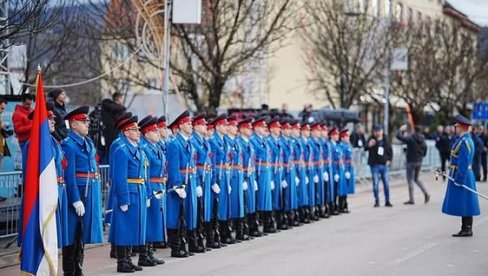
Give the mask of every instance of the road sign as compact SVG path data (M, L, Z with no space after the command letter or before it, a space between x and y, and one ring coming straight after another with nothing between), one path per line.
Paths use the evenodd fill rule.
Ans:
M472 115L472 119L477 120L488 120L488 102L477 102L479 103L474 103Z

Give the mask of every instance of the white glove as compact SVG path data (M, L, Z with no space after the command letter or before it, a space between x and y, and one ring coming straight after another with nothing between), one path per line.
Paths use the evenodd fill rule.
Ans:
M286 180L282 180L281 184L281 188L286 189L288 186L288 184Z
M157 199L161 199L163 197L164 193L163 189L162 191L154 192L153 193L155 198Z
M147 199L146 202L146 207L150 207L151 205L151 199Z
M202 197L203 193L202 187L201 186L197 186L196 189L196 194L198 198Z
M308 185L310 181L309 182L309 178L307 175L305 179L305 184Z
M242 184L242 188L245 192L248 188L248 184L245 180Z
M319 178L318 175L315 175L313 178L314 183L318 183L319 182Z
M254 187L255 191L258 191L258 185L257 181L254 181Z
M328 182L329 180L329 176L328 172L324 172L323 175L324 181Z
M300 180L299 177L295 177L295 181L297 182L295 182L296 186L300 186L299 185Z
M120 206L120 208L122 211L123 212L127 212L129 207L128 205L124 205Z
M185 199L187 195L186 196L186 192L184 188L176 188L175 191L181 199Z
M232 189L230 185L228 185L228 194L231 194Z
M212 189L215 194L219 194L220 192L220 188L218 184L216 183L214 184L213 184L211 188L212 188Z
M351 176L350 172L346 172L345 174L345 178L348 179L352 178L351 177Z
M275 185L274 181L271 181L270 186L271 186L271 190L274 190L275 189Z
M85 213L85 209L83 203L81 201L77 201L73 203L73 208L74 206L77 215L79 216L83 216Z
M336 174L334 176L334 181L337 182L339 181L339 176L340 175Z

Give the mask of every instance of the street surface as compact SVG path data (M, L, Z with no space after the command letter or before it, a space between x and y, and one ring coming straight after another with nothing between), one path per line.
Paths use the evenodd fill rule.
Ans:
M460 218L443 215L440 211L446 184L435 181L432 173L423 173L422 178L431 195L431 202L425 205L420 190L416 189L416 204L412 206L402 205L408 198L407 186L402 178L395 179L391 191L393 208L384 207L383 199L381 208L373 208L373 198L369 184L361 184L357 196L349 198L350 214L331 218L239 244L183 259L169 258L169 249L157 250L156 255L167 262L163 265L144 269L134 275L256 275L359 275L363 276L372 275L488 275L488 218L483 212L488 210L488 201L480 199L482 215L474 219L474 238L454 238L450 235L460 230ZM84 275L121 275L116 273L116 260L108 257L109 245L91 249L86 252L84 268ZM19 275L18 265L0 271L0 275ZM478 183L478 191L488 194L488 183Z

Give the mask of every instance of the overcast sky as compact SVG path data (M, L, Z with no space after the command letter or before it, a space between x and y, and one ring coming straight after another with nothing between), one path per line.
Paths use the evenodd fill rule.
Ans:
M448 0L448 2L457 9L465 14L473 21L482 26L488 26L488 0Z

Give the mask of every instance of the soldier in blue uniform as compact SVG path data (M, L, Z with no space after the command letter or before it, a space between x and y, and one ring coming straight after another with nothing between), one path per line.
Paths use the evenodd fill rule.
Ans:
M281 230L285 230L289 229L287 220L288 220L286 213L284 212L283 197L283 191L289 186L285 178L284 180L284 174L283 163L284 155L280 138L281 132L281 125L278 118L275 118L269 121L268 126L270 131L270 135L268 136L267 140L272 151L271 162L272 160L272 180L271 184L273 204L274 217L277 222L277 228Z
M321 123L321 136L320 140L322 145L323 173L322 172L324 185L325 208L323 216L325 219L333 215L333 204L334 184L331 180L333 173L331 163L331 150L330 141L328 135L328 127L325 121Z
M110 155L110 167L117 168L112 173L112 182L110 195L112 195L112 213L110 221L109 241L115 246L117 258L117 272L132 272L142 270L142 267L134 265L131 260L130 249L132 247L144 246L146 242L146 226L147 208L151 204L147 194L151 194L147 181L146 172L149 166L149 162L139 145L140 135L139 128L137 124L138 116L133 116L127 119L123 116L117 121L116 125L121 134L117 141L112 144ZM147 263L143 261L147 255L144 249L140 256L139 263L149 267L152 262Z
M218 222L214 220L214 226L216 230L214 240L215 240L224 244L234 244L235 241L231 234L231 226L229 222L231 214L230 211L230 195L231 189L230 185L231 169L231 152L223 138L227 132L227 116L223 114L215 118L213 122L215 129L213 136L208 140L211 146L211 150L213 154L212 159L213 174L212 181L212 191L218 195L214 203L216 207L217 215Z
M316 200L314 208L314 218L324 217L325 209L325 189L323 176L323 146L320 140L321 136L321 127L318 122L311 125L311 136L309 139L312 151L313 157L311 158L313 163L313 181L315 193L314 194Z
M65 275L82 275L82 270L84 255L84 245L87 244L103 243L101 185L98 170L98 166L95 159L96 149L93 143L88 136L89 119L88 118L89 106L82 106L72 111L66 115L64 119L69 121L70 131L67 138L63 140L61 145L64 152L67 163L64 174L68 199L68 235L67 244L63 249L63 256L68 256L63 259L63 268Z
M166 179L167 177L167 162L166 158L167 144L168 134L169 130L167 128L167 121L165 115L159 117L156 124L159 130L160 139L157 143L158 148L162 151L166 161L163 165L166 173ZM163 187L163 192L161 208L162 208L162 221L163 237L162 242L155 242L153 246L155 252L156 248L167 248L166 237L166 218L167 206L166 204L167 200L166 187L166 183Z
M168 180L167 205L168 209L167 218L167 227L168 241L171 248L171 256L180 258L194 255L187 251L186 232L192 233L196 229L197 219L197 211L196 172L194 153L190 140L193 130L192 124L189 115L189 111L184 111L170 126L171 129L178 129L173 140L169 143L167 148L168 172Z
M456 118L455 130L458 136L452 145L451 149L450 164L450 169L449 176L455 180L448 180L447 188L442 208L442 212L449 215L458 216L462 218L461 232L452 235L455 237L469 237L473 235L472 228L473 220L473 216L480 215L480 209L477 195L458 185L464 185L476 191L476 183L474 174L471 167L474 154L474 143L470 135L469 130L471 123L468 119L458 114Z
M196 233L197 237L197 244L191 244L194 248L196 252L204 250L210 250L210 248L219 248L219 244L214 241L214 233L212 225L212 214L213 194L211 188L212 173L211 152L210 144L208 142L205 138L207 130L205 115L204 113L196 115L192 120L193 128L193 134L190 140L195 150L196 157L197 179L198 214L198 220ZM204 244L204 231L206 234L206 244Z
M266 117L260 117L253 122L254 133L250 140L254 148L256 155L256 177L258 186L256 198L257 204L257 210L259 216L262 216L264 226L263 231L266 233L276 233L276 227L272 218L272 196L271 192L272 172L272 161L271 157L272 153L270 148L266 140L268 134L267 130Z
M247 118L240 121L238 125L240 135L236 138L243 152L243 166L244 180L242 185L244 193L244 208L245 212L244 227L244 234L254 237L261 237L262 233L259 227L259 223L256 214L256 194L258 190L258 186L256 178L255 165L256 154L255 153L254 148L250 140L253 133L252 124L252 118Z
M290 138L293 148L294 153L293 158L296 174L296 194L297 208L295 212L295 220L300 224L305 222L305 220L302 202L303 204L303 187L305 186L306 172L305 163L303 157L303 149L300 136L301 127L297 119L290 122L291 128L291 134Z
M306 208L309 219L315 220L315 221L319 219L318 215L315 213L316 197L316 192L315 183L318 183L319 179L318 175L316 173L314 161L314 150L310 136L311 134L311 126L304 126L302 129L302 141L304 148L304 158L306 166L306 176L307 174L306 183L306 189L308 201L308 204Z
M284 181L287 183L287 187L283 188L284 190L283 194L284 210L286 214L288 226L298 226L299 224L295 216L295 211L296 213L298 207L297 202L297 182L299 181L297 175L295 161L295 148L294 141L291 137L291 129L292 127L289 120L285 119L280 122L282 127L281 136L281 141L283 152Z
M349 130L345 129L340 132L340 145L342 153L343 165L344 170L343 189L341 189L342 199L342 204L338 209L343 213L349 213L347 198L347 194L355 194L355 171L352 162L353 153L353 149L350 141L350 137Z
M244 232L244 218L245 214L244 205L244 194L243 185L244 181L243 160L243 152L237 140L238 130L238 122L236 116L229 116L227 119L228 123L225 138L226 143L231 153L231 157L230 164L231 168L230 183L230 197L231 217L236 233L236 242L248 240L250 239L248 234Z
M163 203L162 199L165 192L165 186L167 181L166 162L166 158L162 150L157 144L161 139L159 127L157 125L158 118L148 115L139 122L139 127L142 135L140 144L141 148L149 161L149 167L147 173L148 182L145 184L149 186L148 191L153 192L147 195L150 200L150 205L147 210L146 237L146 245L139 250L139 265L144 266L150 266L164 264L164 261L155 258L153 252L153 244L156 242L162 242L165 229L163 227Z
M300 137L298 137L298 141L297 145L299 148L299 165L298 174L300 181L297 194L298 194L299 210L300 221L304 223L310 223L310 205L308 188L310 181L308 173L309 169L310 162L309 157L310 156L308 148L308 138L310 134L310 127L306 122L300 126Z
M329 132L329 135L331 143L331 157L333 172L332 180L334 184L333 207L334 209L333 214L336 215L344 210L341 209L343 201L344 197L347 193L344 183L344 167L342 153L342 149L338 142L339 142L340 132L336 128L332 128Z

